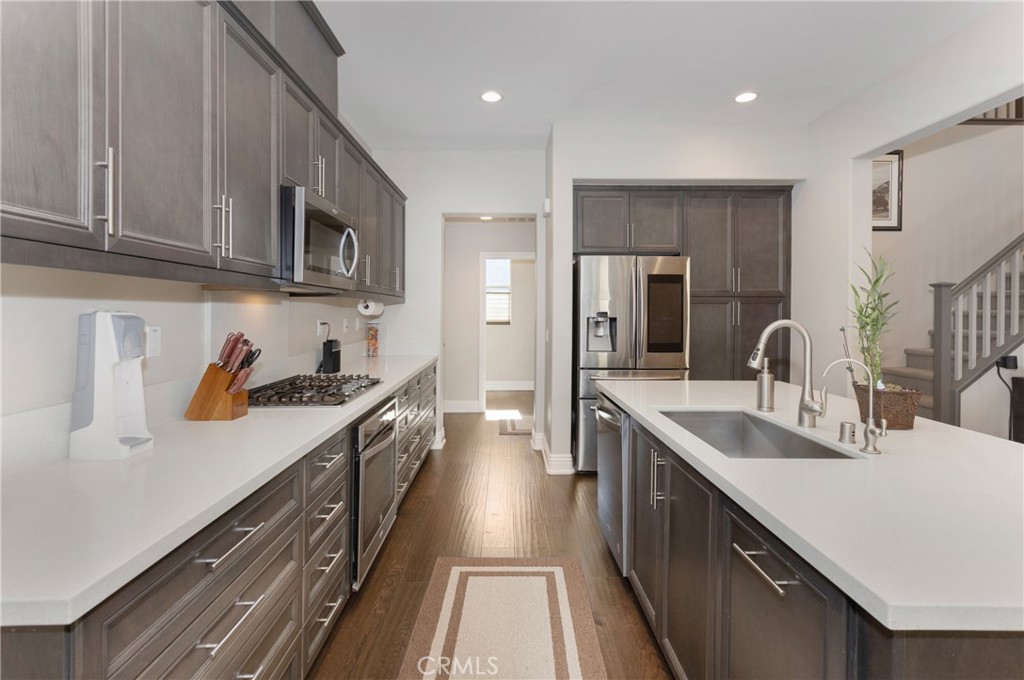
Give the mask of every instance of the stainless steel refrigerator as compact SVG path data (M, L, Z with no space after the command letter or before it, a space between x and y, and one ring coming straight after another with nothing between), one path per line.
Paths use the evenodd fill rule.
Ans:
M689 283L689 258L678 256L636 256L628 255L598 256L580 255L574 262L574 373L573 453L575 468L579 473L597 471L596 433L596 379L682 379L688 369L690 288Z

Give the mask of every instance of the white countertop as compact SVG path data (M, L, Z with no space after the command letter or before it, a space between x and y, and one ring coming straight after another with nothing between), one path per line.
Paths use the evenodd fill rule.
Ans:
M2 625L65 625L73 622L342 428L349 425L417 373L437 360L432 356L365 358L344 363L343 373L367 373L383 382L340 407L298 407L250 408L247 416L231 422L192 422L183 420L153 429L154 449L122 461L83 461L64 459L18 473L2 480L2 578L0 618Z
M892 431L877 444L882 453L871 457L856 451L863 443L863 425L857 424L857 446L838 444L839 421L859 421L855 400L830 396L827 418L818 418L817 428L803 431L827 444L842 447L859 457L851 460L776 460L727 458L665 416L659 411L739 409L767 417L796 431L799 386L777 383L775 413L756 412L754 382L678 381L601 381L598 388L630 413L640 423L890 630L959 630L1024 631L1024 445L919 418L911 431Z

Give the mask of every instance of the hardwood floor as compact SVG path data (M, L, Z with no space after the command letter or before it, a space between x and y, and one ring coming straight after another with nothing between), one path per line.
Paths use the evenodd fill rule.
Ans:
M498 434L498 421L485 421L483 414L449 414L445 416L446 447L431 452L398 512L398 519L369 577L345 608L310 677L318 680L396 678L437 556L470 556L577 557L583 566L603 658L610 679L666 678L670 676L626 579L617 575L617 568L601 534L596 516L595 476L546 476L540 454L530 449L530 436ZM532 412L532 393L488 394L489 408L519 408L525 413Z

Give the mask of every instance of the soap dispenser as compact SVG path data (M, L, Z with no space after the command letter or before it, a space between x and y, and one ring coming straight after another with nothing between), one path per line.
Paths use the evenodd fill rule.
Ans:
M774 411L774 403L775 381L774 375L770 372L769 368L770 358L764 357L762 369L757 378L757 408L759 411L770 412Z

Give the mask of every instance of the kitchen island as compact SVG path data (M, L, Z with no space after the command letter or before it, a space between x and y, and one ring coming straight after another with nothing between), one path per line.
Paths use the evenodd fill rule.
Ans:
M748 382L686 381L600 381L598 390L625 410L644 439L632 439L640 457L651 442L651 502L670 521L678 487L658 488L659 471L668 461L674 463L724 499L714 514L771 532L762 544L776 543L830 583L848 600L851 631L859 628L904 644L909 636L926 636L934 640L969 638L997 640L998 653L1015 655L1011 667L1024 668L1024 452L1019 444L920 418L912 431L891 431L879 441L880 455L859 453L863 425L857 424L857 446L838 443L840 421L859 421L855 400L831 396L826 417L819 417L815 429L796 427L800 387L778 383L774 413L756 411L754 383ZM835 458L774 459L727 457L664 414L679 411L745 411L847 455ZM648 617L664 650L662 623L668 614L653 615L658 603L665 605L671 595L645 593L652 603ZM741 548L725 549L732 531L710 540L717 562L737 561ZM709 611L727 606L720 599L729 575L717 574L719 594L709 593ZM849 655L865 653L866 642L851 633ZM765 555L764 544L740 557ZM658 559L668 559L669 547L658 549ZM644 513L648 500L633 500ZM665 571L661 581L679 576ZM642 541L642 525L634 538ZM647 496L647 485L636 493ZM709 592L716 578L708 578Z

